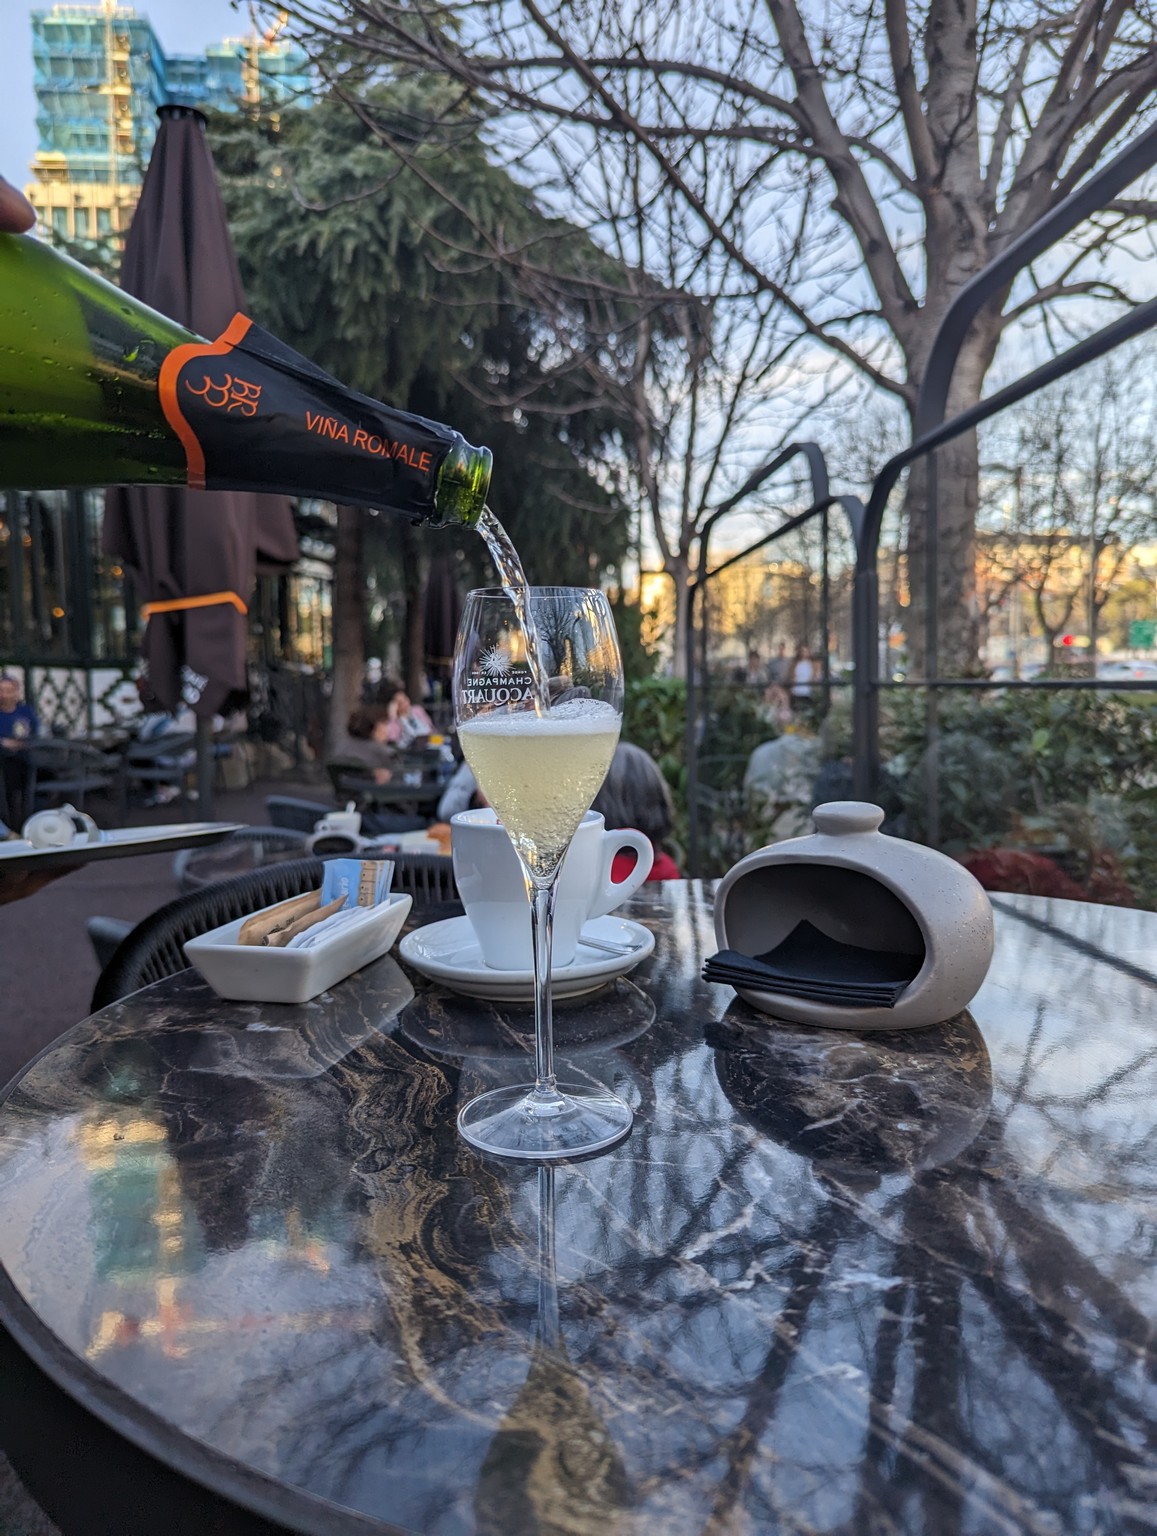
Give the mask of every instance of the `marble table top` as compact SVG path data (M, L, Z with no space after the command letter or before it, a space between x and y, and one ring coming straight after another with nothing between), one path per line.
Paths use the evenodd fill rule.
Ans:
M526 1074L530 1009L460 1000L384 959L316 1002L295 1007L220 1002L190 971L140 992L76 1027L28 1069L0 1110L0 1319L59 1382L123 1434L234 1499L301 1531L686 1536L789 1532L1092 1536L1152 1530L1157 1488L1154 1334L1157 1077L1157 914L999 896L993 969L969 1012L933 1030L866 1037L771 1023L698 975L713 946L709 890L675 881L644 889L624 911L657 931L656 953L627 981L557 1011L560 1074L612 1083L637 1109L633 1136L609 1155L548 1171L482 1160L454 1132L463 1097Z

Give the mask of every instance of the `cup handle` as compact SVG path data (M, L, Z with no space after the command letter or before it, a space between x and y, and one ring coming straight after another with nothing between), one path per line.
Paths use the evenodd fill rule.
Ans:
M77 837L81 840L91 843L100 841L100 830L92 817L83 812L77 812L72 821L76 830Z
M588 920L607 914L628 898L645 882L654 862L654 852L650 841L645 834L633 829L604 832L600 876L595 897L587 916ZM633 849L637 856L636 864L628 876L615 884L610 877L615 856L626 849Z
M99 841L100 835L99 829L93 818L86 813L78 810L69 803L61 808L61 814L67 817L73 827L74 841L92 842Z

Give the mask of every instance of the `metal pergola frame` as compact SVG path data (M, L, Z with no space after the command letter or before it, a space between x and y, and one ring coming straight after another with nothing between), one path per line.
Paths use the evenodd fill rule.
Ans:
M948 309L935 336L914 411L913 443L881 467L865 504L855 496L831 497L825 458L816 443L792 444L754 473L737 492L710 515L701 534L696 571L689 593L686 646L688 700L686 733L689 815L688 864L691 875L698 874L699 737L702 721L697 652L706 657L706 632L696 634L695 601L709 580L724 569L821 515L838 505L850 522L856 557L852 597L853 711L853 782L856 795L871 799L880 778L879 697L884 688L927 690L926 745L929 842L936 844L939 824L937 761L939 694L945 690L1041 689L1052 690L1154 691L1146 681L1054 678L1006 681L939 676L938 554L936 450L1002 411L1157 325L1157 298L1149 300L961 414L946 420L948 395L960 349L979 310L1006 290L1027 265L1099 210L1157 162L1157 127L1155 123L1054 207L962 288ZM928 456L925 592L925 678L896 681L880 677L878 547L887 505L904 469ZM804 458L811 479L812 505L715 569L709 569L709 542L714 526L782 466L797 456ZM827 597L827 547L824 541L823 600ZM825 653L823 682L829 683Z

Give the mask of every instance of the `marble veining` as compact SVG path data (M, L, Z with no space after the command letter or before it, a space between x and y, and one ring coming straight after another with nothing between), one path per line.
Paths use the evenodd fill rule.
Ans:
M454 1115L464 1096L525 1074L529 1008L463 1001L384 959L325 997L299 1007L222 1003L188 971L81 1023L28 1072L0 1110L0 1263L38 1316L77 1357L223 1461L244 1463L335 1506L431 1536L760 1535L782 1532L1091 1536L1152 1530L1157 1490L1154 1373L1154 1122L1157 1117L1157 916L1024 898L998 898L994 968L969 1012L931 1030L860 1037L770 1021L698 975L713 946L710 891L673 882L641 892L625 910L657 933L656 953L627 980L558 1010L560 1073L616 1084L638 1113L631 1139L604 1157L547 1171L482 1160L455 1135Z

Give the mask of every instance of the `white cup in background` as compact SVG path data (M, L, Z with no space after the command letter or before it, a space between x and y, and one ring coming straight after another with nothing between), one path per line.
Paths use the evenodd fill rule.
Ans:
M92 817L75 809L70 803L59 808L37 812L26 820L22 829L22 836L35 848L64 848L74 844L100 841L100 831Z
M531 971L533 964L530 913L521 866L505 831L491 808L462 811L451 819L453 868L462 901L479 942L485 964L494 969ZM575 956L580 932L585 922L607 913L627 899L647 878L655 856L648 837L636 830L606 831L601 814L591 811L584 816L560 869L556 896L551 970L570 964ZM626 849L634 849L638 860L628 877L615 885L610 878L614 856Z
M326 835L338 833L356 838L360 835L362 816L358 811L332 811L314 825L314 835Z

